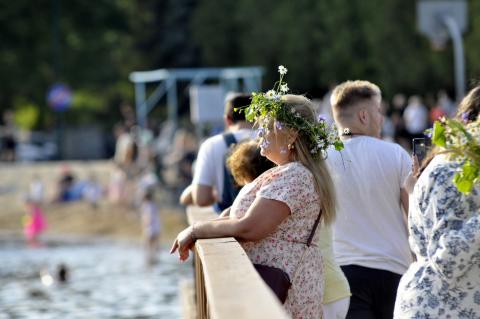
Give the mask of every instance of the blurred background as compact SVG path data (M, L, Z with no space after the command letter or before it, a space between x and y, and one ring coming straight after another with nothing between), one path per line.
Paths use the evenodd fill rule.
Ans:
M451 98L455 97L454 87L453 52L450 41L441 49L433 50L430 40L418 31L415 0L370 0L353 3L347 0L323 1L234 1L192 0L163 1L153 0L133 1L119 0L94 2L50 0L34 1L19 0L0 4L0 25L2 31L0 45L0 109L4 131L13 124L19 144L16 154L20 160L110 158L114 151L114 125L122 120L122 105L135 107L135 92L128 75L134 71L173 68L260 66L264 68L263 89L276 79L276 66L282 64L289 68L288 83L293 92L306 94L312 98L323 98L331 86L347 79L367 79L380 85L389 108L394 94L401 93L407 96L420 95L428 109L436 107L439 92L444 92ZM468 27L464 40L467 79L476 79L480 71L476 49L480 43L480 2L468 1ZM188 83L180 83L177 88L179 118L182 126L189 126L189 104ZM148 115L148 124L156 135L166 117L166 102L163 98ZM53 107L47 98L56 84L64 85L70 97L68 104ZM92 145L73 148L68 145L88 138ZM60 141L55 135L59 129L62 136Z
M0 216L0 310L0 318L33 317L58 318L72 313L79 317L119 318L180 317L176 284L186 272L165 252L175 233L184 226L184 209L177 204L178 194L191 181L191 168L200 142L205 137L222 130L223 97L230 91L257 91L269 89L277 78L277 65L288 67L286 79L293 94L304 94L315 102L320 113L329 114L329 93L334 85L349 79L364 79L378 84L382 90L385 120L383 138L400 144L410 151L412 137L419 137L439 116L450 116L455 112L462 79L464 90L476 83L480 75L480 1L430 1L449 5L461 3L459 11L450 10L458 24L462 51L458 52L441 20L422 29L418 4L426 1L404 0L300 0L294 1L130 0L65 1L58 0L0 1ZM159 259L145 267L142 245L142 196L153 188L162 226ZM55 289L57 269L67 268L71 274L69 288ZM46 227L41 227L36 236L28 232L39 208ZM45 274L52 276L51 284L45 285ZM132 284L133 289L118 289Z

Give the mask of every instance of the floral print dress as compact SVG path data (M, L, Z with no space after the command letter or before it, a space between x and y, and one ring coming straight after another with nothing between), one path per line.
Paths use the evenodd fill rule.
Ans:
M469 195L461 194L452 183L453 177L460 164L447 161L444 155L436 156L422 174L415 186L409 214L410 245L417 257L417 261L412 264L402 278L398 290L394 318L404 318L431 319L436 318L469 319L480 318L480 187L475 187Z
M265 238L259 241L241 242L242 246L253 263L277 267L287 272L293 282L284 306L293 318L313 318L317 319L322 317L322 299L324 283L323 272L323 264L320 250L314 243L318 242L318 235L321 230L317 229L311 246L307 248L306 243L319 212L320 208L319 197L315 190L313 174L299 162L292 162L287 164L270 169L242 189L231 207L230 218L240 218L245 215L250 206L257 197L276 200L284 203L290 208L291 214L278 226L276 230ZM301 264L300 260L302 255L307 250ZM298 265L298 270L294 276Z

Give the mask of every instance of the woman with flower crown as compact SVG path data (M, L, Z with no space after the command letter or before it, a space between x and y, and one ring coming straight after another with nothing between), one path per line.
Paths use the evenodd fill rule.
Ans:
M179 233L171 249L171 253L178 251L181 260L187 259L196 239L233 236L237 238L253 263L279 268L287 273L292 284L287 296L284 306L293 318L322 318L323 266L321 253L317 245L319 231L316 231L311 246L305 245L319 215L324 223L329 224L335 217L334 188L324 160L327 148L333 145L338 149L343 148L335 129L330 127L323 121L317 121L311 101L300 95L286 95L289 86L281 80L287 71L283 66L279 67L280 79L273 89L264 94L254 92L251 105L244 110L247 120L254 121L259 128L259 141L262 154L277 165L273 168L268 170L243 188L229 210L229 216L212 221L198 222Z
M437 146L432 150L432 154L423 163L424 169L415 185L410 201L409 219L410 245L417 258L416 262L412 263L400 282L396 300L394 318L480 318L480 115L480 85L469 92L460 104L456 119L443 119L434 125L432 140Z

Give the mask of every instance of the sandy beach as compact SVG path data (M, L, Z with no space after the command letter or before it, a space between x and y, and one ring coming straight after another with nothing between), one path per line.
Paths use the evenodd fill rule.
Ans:
M28 186L33 176L38 176L45 185L47 202L44 206L44 210L47 220L48 228L42 237L65 237L92 239L97 238L117 239L137 242L141 240L141 230L139 214L131 208L111 203L105 199L100 202L97 209L93 209L88 203L81 201L57 204L47 204L53 195L56 178L59 176L61 168L67 165L79 180L83 180L94 173L100 184L106 188L110 179L112 168L111 161L76 161L72 162L58 162L6 164L0 164L0 233L3 237L7 236L22 237L22 216L26 213L22 201L22 194L28 190ZM163 229L161 239L163 244L169 244L175 236L186 224L184 209L172 204L174 200L168 192L159 188L156 198L159 206Z

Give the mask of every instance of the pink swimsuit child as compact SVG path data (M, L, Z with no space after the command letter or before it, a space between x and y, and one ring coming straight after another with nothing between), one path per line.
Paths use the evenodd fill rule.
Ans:
M38 236L46 229L46 223L41 209L38 205L31 204L29 206L30 210L30 214L25 221L24 226L24 233L28 241L35 241Z

